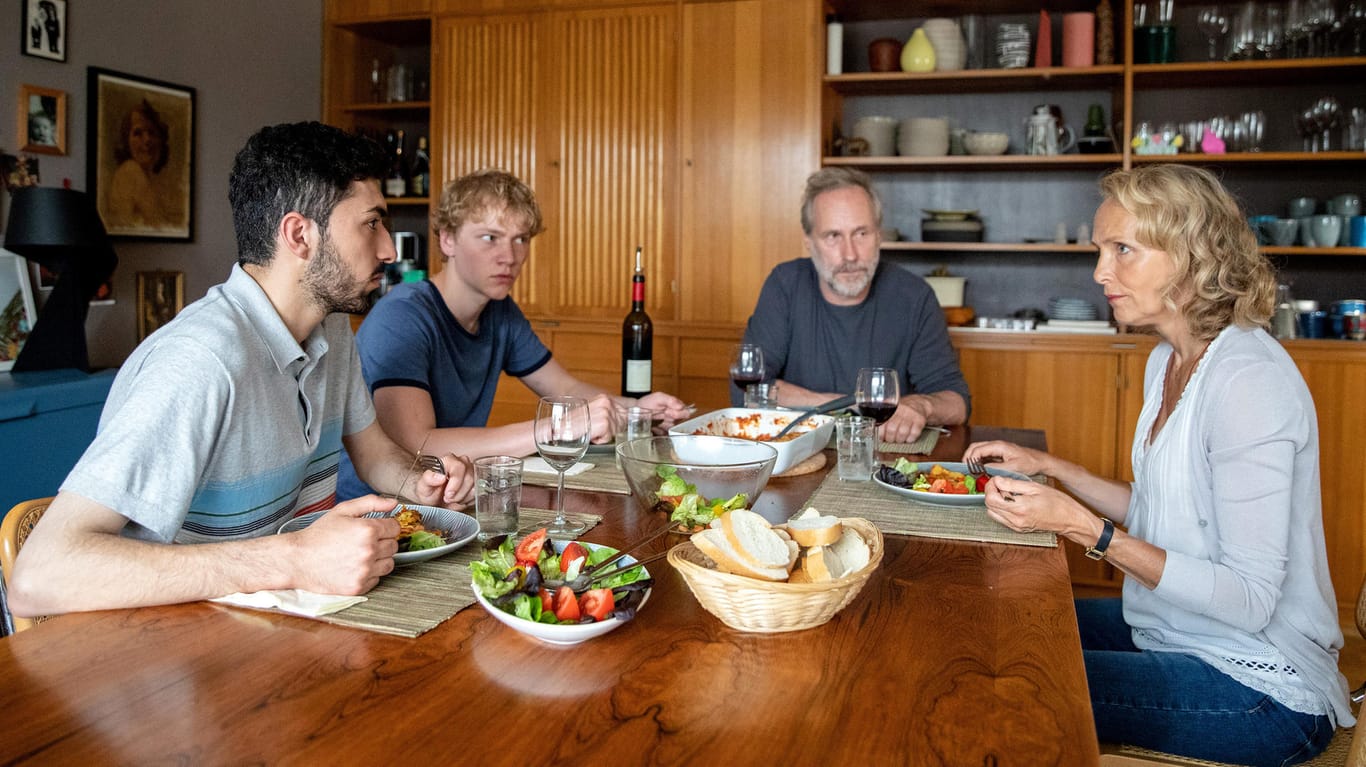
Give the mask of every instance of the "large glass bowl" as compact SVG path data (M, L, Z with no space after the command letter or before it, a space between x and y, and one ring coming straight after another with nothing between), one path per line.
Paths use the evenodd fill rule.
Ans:
M631 491L644 511L653 511L659 501L657 492L663 480L657 470L663 466L672 466L684 481L695 486L698 493L708 500L728 499L739 493L746 493L750 507L766 485L779 454L771 445L744 439L704 435L668 435L640 438L617 445L617 455Z

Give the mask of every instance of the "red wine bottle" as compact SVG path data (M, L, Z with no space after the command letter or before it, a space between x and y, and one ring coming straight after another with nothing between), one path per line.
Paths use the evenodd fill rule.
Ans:
M624 320L622 328L622 361L621 394L625 396L639 398L652 392L652 322L644 307L645 291L645 281L642 258L642 248L638 246L635 255L635 269L632 279L632 308Z

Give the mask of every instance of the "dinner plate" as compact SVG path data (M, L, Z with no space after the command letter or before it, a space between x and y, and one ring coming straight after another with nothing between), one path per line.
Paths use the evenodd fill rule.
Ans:
M929 209L922 209L923 212L931 216L933 219L941 221L962 221L979 214L979 210Z
M479 531L479 524L474 518L461 512L441 508L408 503L403 505L421 512L423 516L423 523L426 528L446 531L445 545L417 551L395 553L394 560L396 565L405 565L430 560L453 552L475 538ZM277 533L295 532L306 528L327 512L320 511L299 516L283 523ZM366 516L377 517L386 516L379 513L371 513Z
M963 507L984 505L984 495L978 494L958 495L918 491L893 485L880 479L875 471L873 475L874 481L886 488L898 493L929 504L944 506ZM936 464L947 470L962 473L967 473L966 463L958 462L921 461L920 464L926 472ZM1019 473L999 468L989 464L985 466L986 473L992 476L1002 476L1029 481L1030 477Z

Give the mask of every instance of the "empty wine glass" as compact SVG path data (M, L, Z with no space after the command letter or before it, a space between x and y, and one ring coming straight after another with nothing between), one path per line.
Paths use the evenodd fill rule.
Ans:
M557 508L554 520L548 529L549 536L557 539L573 538L588 528L586 524L569 522L564 515L564 476L567 469L580 460L586 451L591 433L591 422L587 400L570 396L552 396L540 398L534 423L534 437L538 453L558 474Z
M900 395L898 374L894 369L879 367L861 368L857 377L855 396L855 405L862 416L873 418L877 426L885 423L895 413Z
M1230 30L1230 22L1228 17L1218 5L1200 8L1197 19L1197 25L1200 32L1205 35L1209 45L1208 60L1213 61L1220 59L1218 48L1220 43Z
M729 370L731 381L743 391L748 385L761 382L765 377L765 367L763 351L758 345L754 344L743 343L736 345L733 349Z

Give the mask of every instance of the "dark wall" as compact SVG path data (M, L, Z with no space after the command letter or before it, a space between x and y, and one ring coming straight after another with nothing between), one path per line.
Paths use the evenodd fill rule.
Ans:
M73 188L86 189L87 66L95 66L195 88L196 100L193 242L175 243L118 240L114 245L121 262L114 276L114 304L92 306L87 328L92 366L119 366L135 346L135 276L138 271L168 270L185 272L187 304L225 278L236 256L227 196L227 179L234 155L251 133L265 124L320 118L321 0L258 0L149 2L126 0L76 0L68 3L67 61L57 62L21 55L15 27L20 17L20 0L7 0L0 11L0 149L12 155L23 142L16 134L19 85L59 89L68 93L67 156L39 155L41 185L58 187L68 178ZM0 191L0 208L7 210L7 195Z

